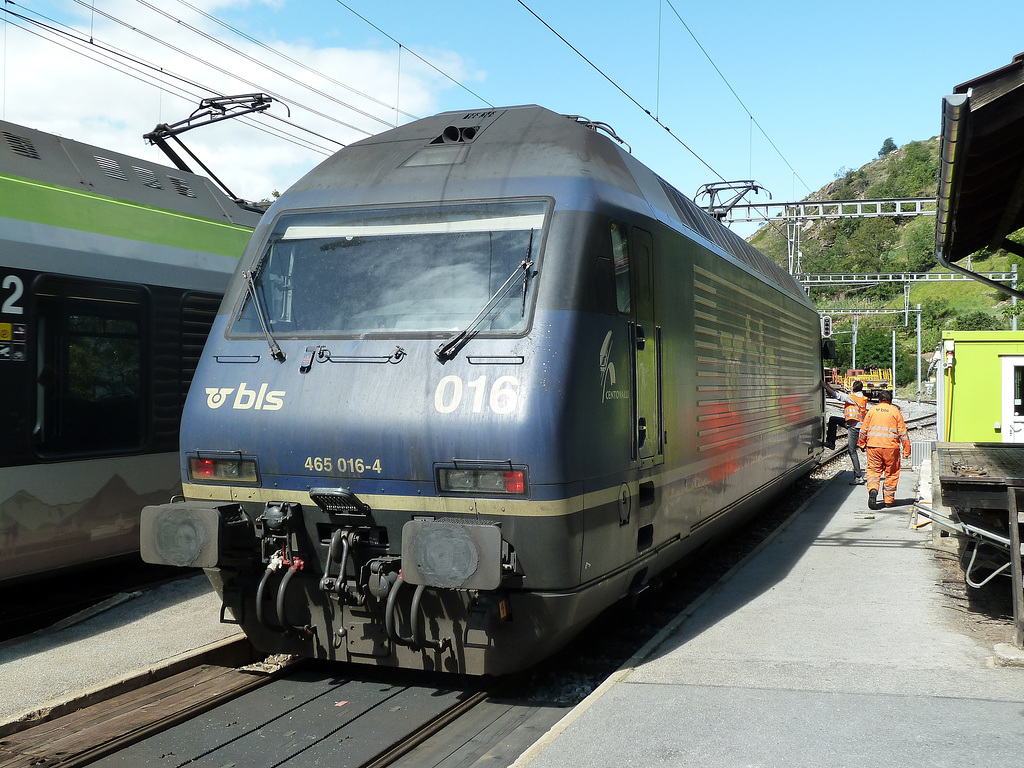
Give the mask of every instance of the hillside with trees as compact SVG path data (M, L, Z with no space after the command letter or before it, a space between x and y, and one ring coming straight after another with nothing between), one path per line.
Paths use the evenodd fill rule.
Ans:
M800 232L800 272L811 274L892 273L940 271L934 257L935 216L822 220L807 222ZM877 158L856 170L839 169L834 181L806 198L811 201L928 197L937 195L940 141L938 137L897 147L891 138L884 141ZM940 342L942 330L1010 329L1011 308L1008 296L974 281L909 284L909 308L922 307L921 350L928 357ZM857 327L856 367L892 367L892 332L896 331L898 386L916 385L917 324L913 313L906 324L904 313L860 316ZM818 287L811 288L811 299L824 315L835 309L904 309L904 282L871 285ZM768 223L750 238L751 243L783 266L789 266L786 227L782 221ZM980 252L971 259L970 269L982 272L1007 272L1015 262L1024 280L1021 258L1001 250ZM838 357L834 364L841 368L850 367L853 350L852 315L832 315ZM1024 229L1011 238L1024 243ZM928 366L922 363L922 376Z

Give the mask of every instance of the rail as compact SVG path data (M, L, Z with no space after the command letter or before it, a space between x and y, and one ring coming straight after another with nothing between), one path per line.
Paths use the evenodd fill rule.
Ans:
M469 696L438 715L418 729L402 738L372 760L363 764L358 768L386 768L392 765L425 742L429 738L435 735L477 706L488 700L491 693L487 691L479 691Z
M58 708L47 708L34 715L4 724L3 739L0 743L0 763L7 765L43 765L64 768L83 766L120 750L264 685L291 668L289 664L265 665L259 661L246 665L244 660L253 658L255 653L247 640L239 636L211 644L158 669L146 670L133 677L88 693ZM220 666L234 661L245 665L237 667ZM221 663L209 663L213 658Z

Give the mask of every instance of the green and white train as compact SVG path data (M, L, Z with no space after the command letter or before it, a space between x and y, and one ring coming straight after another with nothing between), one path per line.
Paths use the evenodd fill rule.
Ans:
M206 336L226 286L260 214L237 205L203 177L0 120L0 580L34 575L138 551L140 511L146 504L165 500L181 491L177 454L180 412Z

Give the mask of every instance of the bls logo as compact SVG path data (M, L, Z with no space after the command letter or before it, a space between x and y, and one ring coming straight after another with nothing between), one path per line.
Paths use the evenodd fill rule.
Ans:
M236 393L231 408L238 410L246 410L250 409L272 411L280 410L283 405L283 398L287 392L279 390L268 391L268 384L262 382L258 391L246 388L246 383L242 381ZM234 388L205 388L208 408L215 409L221 407L235 390Z

